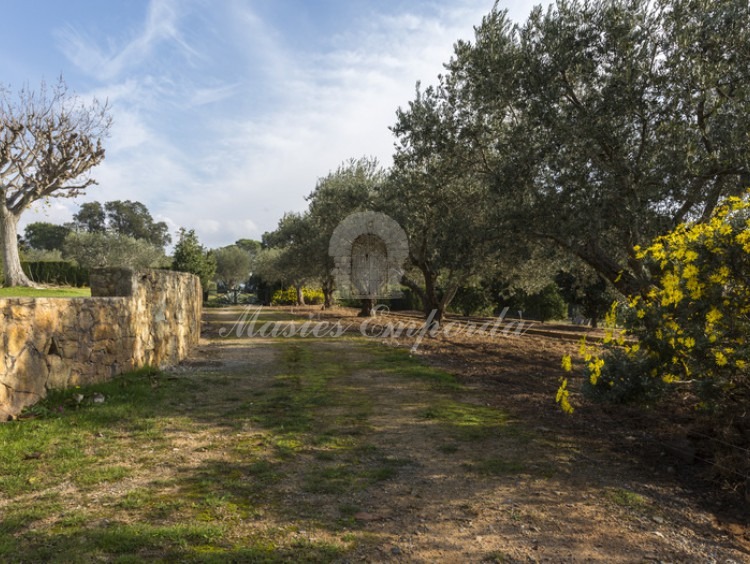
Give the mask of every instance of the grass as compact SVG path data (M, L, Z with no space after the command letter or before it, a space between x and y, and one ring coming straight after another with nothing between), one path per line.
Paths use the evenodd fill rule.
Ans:
M0 287L0 299L5 298L83 298L91 296L90 288L56 287L54 288L37 288L15 287Z
M0 513L0 560L7 561L168 561L245 561L284 562L299 554L303 561L326 561L339 555L350 543L334 539L318 542L288 538L287 531L267 529L262 535L246 530L245 520L264 515L273 495L268 490L289 475L281 462L305 446L301 436L310 430L308 411L325 395L321 388L330 374L306 382L294 377L294 368L277 375L278 381L297 392L289 394L288 413L273 406L278 398L269 393L262 407L267 414L254 443L245 437L222 435L199 409L192 418L185 414L193 392L182 381L148 368L105 383L54 393L25 413L22 419L0 426ZM231 461L206 457L195 469L183 465L198 448L178 447L180 437L205 433L207 424L225 452L232 452ZM105 395L105 403L75 402L75 393L90 398L96 392ZM307 353L290 350L288 363L295 366ZM247 419L247 414L228 415L229 422ZM200 452L212 452L207 443ZM167 467L161 480L160 465ZM184 409L174 409L180 403L186 404Z
M439 425L441 429L441 435L454 440L453 446L440 446L442 450L454 448L456 444L490 440L510 439L515 443L524 443L532 440L533 436L509 418L508 414L496 408L480 405L461 399L449 397L435 399L421 414L424 419Z
M18 420L0 426L0 561L54 561L321 562L341 560L379 543L379 537L355 519L357 512L369 510L362 502L380 494L388 483L407 482L423 463L411 446L428 444L426 451L442 460L454 457L476 473L498 479L526 469L517 459L492 457L487 448L496 440L526 444L505 412L468 401L467 392L448 372L426 366L406 352L376 347L357 339L318 340L278 339L271 347L272 359L264 363L253 347L234 340L227 341L240 350L244 363L192 372L165 373L147 368L101 384L52 393ZM94 392L105 396L104 404L91 402ZM414 442L393 443L404 432ZM393 424L396 434L381 427Z
M606 497L613 503L619 506L632 509L641 508L648 506L649 502L647 498L635 492L620 488L613 488L606 493Z
M418 357L413 356L408 350L380 347L376 345L363 345L373 359L368 359L368 366L373 369L392 374L396 374L404 378L422 380L437 391L459 391L465 389L452 374L438 368L427 366L420 361Z

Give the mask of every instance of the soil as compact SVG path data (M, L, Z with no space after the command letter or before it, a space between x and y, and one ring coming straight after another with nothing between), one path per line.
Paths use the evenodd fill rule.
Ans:
M421 381L361 365L361 342L349 339L322 339L314 346L336 353L343 365L352 366L339 384L372 406L367 419L367 443L394 461L395 475L375 488L347 490L334 498L299 491L291 484L280 503L309 505L328 516L342 506L353 507L356 533L371 533L371 542L359 542L343 561L446 562L750 562L750 537L748 505L742 495L711 480L711 466L686 438L684 422L667 419L662 412L608 407L587 403L572 394L577 409L573 415L562 414L553 401L561 373L560 358L578 348L572 341L529 335L495 337L459 336L424 339L411 354L456 376L461 390L439 392ZM243 344L250 340L254 359L271 364L281 339L218 339L217 330L238 313L208 311L208 322L200 355L185 364L204 370L213 363L239 370L249 361ZM504 415L508 420L488 433L472 433L471 418L429 417L430 410L456 407L481 414L485 408ZM328 312L312 308L295 310L294 314L356 327L358 321L348 309ZM396 339L370 338L383 346L409 349L415 340L403 337ZM304 460L305 465L321 464L313 458ZM325 530L307 533L325 538Z

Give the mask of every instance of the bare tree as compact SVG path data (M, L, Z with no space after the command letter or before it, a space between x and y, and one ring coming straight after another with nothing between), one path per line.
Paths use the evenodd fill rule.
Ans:
M88 105L69 90L61 77L53 87L48 87L43 81L38 93L24 87L14 99L10 90L0 87L0 245L6 286L33 286L32 282L26 277L21 268L17 240L17 226L22 213L37 201L55 197L71 198L82 194L85 189L96 182L90 175L90 170L104 159L104 151L101 141L107 134L111 125L109 106L94 100Z

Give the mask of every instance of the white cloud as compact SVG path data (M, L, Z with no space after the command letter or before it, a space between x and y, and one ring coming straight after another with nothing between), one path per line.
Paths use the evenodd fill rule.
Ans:
M385 166L390 164L394 139L388 129L394 123L396 109L413 98L415 82L433 83L452 53L452 44L459 38L472 39L472 29L491 8L492 0L436 3L432 8L385 14L363 12L359 20L342 22L341 31L314 49L292 50L284 29L276 29L252 10L251 3L180 3L164 0L153 0L141 29L123 41L102 45L70 27L60 36L64 51L75 64L102 79L95 95L111 100L115 121L104 164L94 172L102 187L90 190L89 200L136 199L145 203L156 217L169 218L170 225L195 229L203 244L214 247L228 244L242 237L260 238L261 232L273 229L284 211L300 211L318 179L351 157L376 156Z
M214 234L219 232L221 228L221 224L218 220L212 219L197 219L197 228L202 231L209 234Z

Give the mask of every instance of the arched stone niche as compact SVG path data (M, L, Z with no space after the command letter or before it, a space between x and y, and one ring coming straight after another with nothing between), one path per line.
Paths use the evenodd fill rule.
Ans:
M405 232L397 222L385 214L377 212L367 211L349 215L334 230L329 245L329 254L334 260L333 273L338 291L344 299L389 299L400 297L400 280L403 273L402 265L408 256L408 240Z

